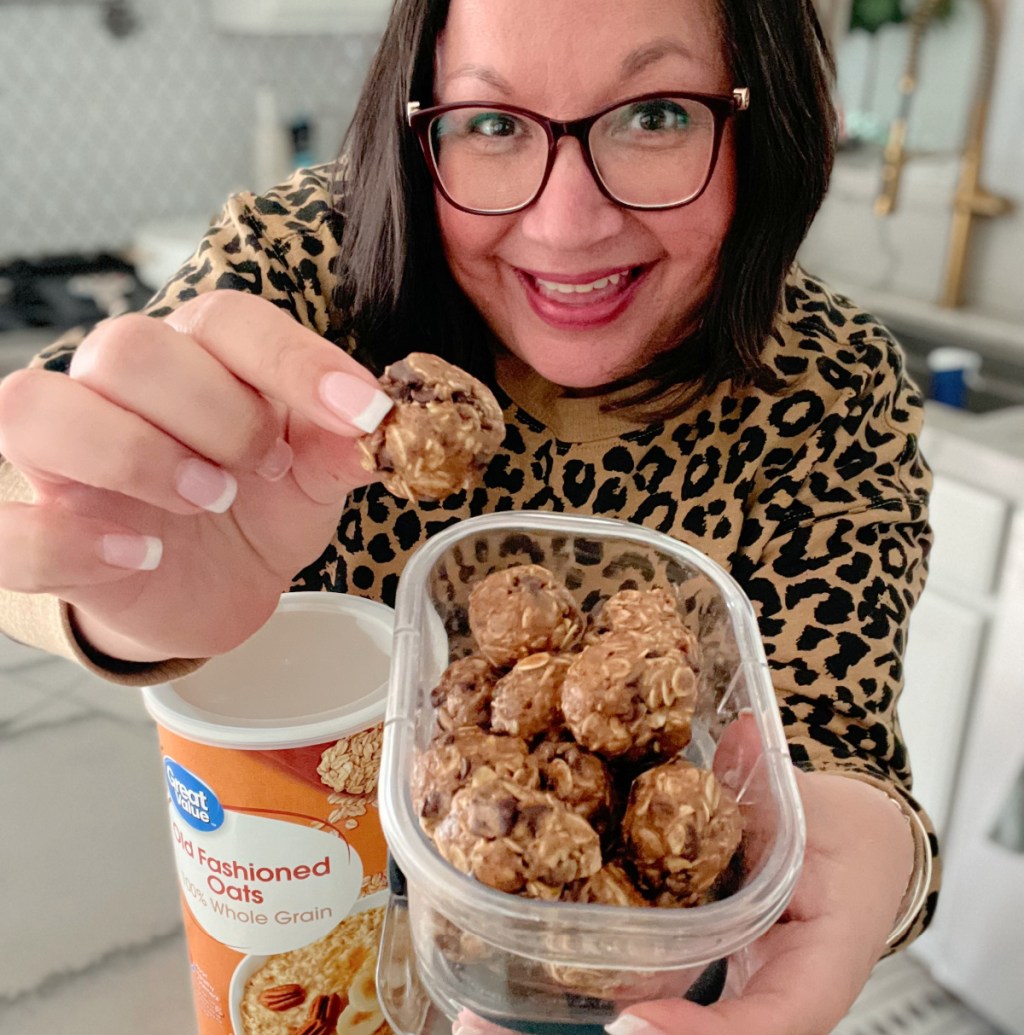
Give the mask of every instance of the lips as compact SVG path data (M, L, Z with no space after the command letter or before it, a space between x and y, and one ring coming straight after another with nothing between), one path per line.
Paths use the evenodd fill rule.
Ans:
M629 305L647 271L646 266L612 268L580 274L554 274L515 269L516 274L524 289L528 303L539 318L553 327L572 329L589 329L607 324L616 319Z

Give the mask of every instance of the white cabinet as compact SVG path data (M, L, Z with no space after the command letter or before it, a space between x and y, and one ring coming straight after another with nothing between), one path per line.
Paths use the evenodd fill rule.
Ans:
M306 34L380 32L384 29L391 6L390 0L212 0L212 13L215 26L225 31L242 33L283 34Z
M911 948L940 982L1008 1035L1024 1035L1024 984L1013 976L1024 973L1024 409L986 418L954 418L939 408L932 413L922 447L937 476L932 512L936 538L932 576L911 623L906 664L906 686L900 712L915 774L915 790L936 820L943 848L944 883L932 929Z
M984 639L986 620L979 612L961 603L933 585L927 589L914 613L905 664L906 688L901 698L899 713L903 733L910 749L914 780L914 794L927 810L941 837L945 831Z
M930 511L935 538L927 587L912 617L905 662L905 687L898 711L910 752L914 778L914 793L929 812L941 837L945 832L972 703L992 613L997 606L1010 501L937 468Z

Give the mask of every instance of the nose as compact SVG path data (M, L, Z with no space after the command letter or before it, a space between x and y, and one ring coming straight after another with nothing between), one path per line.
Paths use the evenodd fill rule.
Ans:
M626 211L608 199L601 193L587 164L579 142L570 138L564 138L557 143L555 159L547 182L539 198L523 212L520 226L524 235L533 240L564 251L585 249L615 236L622 230L627 215Z

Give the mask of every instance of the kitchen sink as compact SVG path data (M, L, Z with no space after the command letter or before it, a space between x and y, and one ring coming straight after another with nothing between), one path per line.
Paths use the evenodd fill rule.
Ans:
M980 357L980 370L967 377L966 412L985 415L1013 407L1024 406L1024 351L1015 356L1011 350L996 350L975 342L898 326L891 318L886 324L900 343L906 356L908 370L919 387L928 397L932 378L928 363L929 354L937 349L953 346L970 349Z

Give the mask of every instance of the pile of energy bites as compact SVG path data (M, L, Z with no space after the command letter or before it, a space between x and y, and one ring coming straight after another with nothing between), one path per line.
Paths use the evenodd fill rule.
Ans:
M606 599L588 620L571 593L546 567L527 563L493 573L473 586L469 600L469 625L476 651L448 665L432 695L438 733L415 762L410 793L421 824L442 856L461 871L496 889L540 899L636 906L688 907L718 898L728 883L742 838L742 820L735 798L711 773L679 755L689 742L698 693L699 654L697 640L682 621L672 594L665 589L623 590Z

